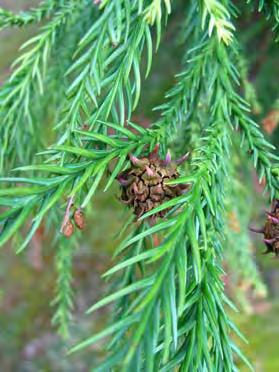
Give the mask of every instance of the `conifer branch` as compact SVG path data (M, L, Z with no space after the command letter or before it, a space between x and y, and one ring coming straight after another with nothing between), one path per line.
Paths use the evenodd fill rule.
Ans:
M156 345L160 336L160 312L164 317L164 336L162 336L163 353L158 360L165 365L165 369L169 370L177 365L186 370L197 370L206 366L208 370L218 369L231 371L235 369L233 358L234 353L241 357L241 353L229 338L229 329L223 326L228 323L234 328L232 324L227 318L221 304L224 299L220 278L221 271L216 264L212 266L212 259L204 259L203 250L199 248L200 238L211 256L220 255L221 240L212 242L204 232L212 229L214 236L222 231L224 210L223 203L223 183L218 184L226 175L226 170L219 169L225 154L229 153L229 147L226 139L223 143L220 134L214 133L213 137L218 144L214 151L208 143L200 150L210 154L207 163L199 153L196 165L194 160L192 165L193 169L202 164L201 168L196 174L192 172L191 177L182 178L181 182L193 181L192 189L184 203L187 203L187 215L189 222L181 217L183 212L174 221L170 218L166 223L160 223L130 239L121 247L120 251L126 247L137 242L151 234L166 229L163 241L154 255L150 251L127 260L126 264L121 263L109 271L109 275L127 266L147 260L153 262L157 260L163 256L162 263L154 279L152 276L135 283L104 299L92 307L89 311L94 310L120 297L130 295L142 289L143 294L137 295L135 302L139 299L139 304L133 305L133 299L130 300L132 310L126 312L120 317L119 327L107 329L100 334L86 340L72 349L73 352L87 346L103 337L119 331L120 335L113 338L119 340L128 332L129 338L133 340L125 349L124 369L129 370L134 360L141 360L144 366L153 370L156 360L154 353L148 351L144 341L147 330L153 327L151 345ZM207 303L200 299L206 298L203 292L199 289L196 300L193 307L193 300L189 297L190 309L195 313L195 318L198 323L188 330L184 343L178 353L171 357L170 344L174 342L174 350L177 344L178 324L177 313L172 305L172 314L168 309L168 303L161 302L161 298L165 298L160 291L172 285L175 271L171 266L174 262L176 242L176 238L184 234L188 236L193 262L190 266L193 271L191 277L195 285L203 290L210 283L216 281L212 288L207 288L207 297L212 293L214 297L214 301ZM208 85L211 87L212 93L209 99L211 114L218 124L226 131L226 121L230 123L235 119L232 109L228 108L228 102L237 113L238 117L243 108L240 99L236 101L232 100L237 95L234 90L232 81L237 81L235 71L226 65L227 59L223 60L226 50L217 40L213 40L209 65L213 71L212 78ZM111 366L117 365L123 357L120 351L125 346L119 341L119 350L114 345L112 357L106 360L105 364ZM208 341L203 343L199 340L207 339L208 331L214 343L219 346L208 351ZM205 179L218 193L211 199L208 185L202 187L200 182ZM209 221L213 221L211 227L203 228L203 218L206 214ZM156 213L163 208L164 204L146 214L146 217ZM223 314L224 318L220 320L212 318L213 313ZM205 319L206 315L210 324L214 324L214 328L209 331ZM223 63L226 69L226 76L221 69L215 68ZM200 219L198 227L194 226L195 216ZM214 303L218 304L218 310L211 309ZM217 157L212 160L212 155L220 154L219 162ZM183 201L179 199L180 206L183 210ZM183 231L179 229L186 224L187 228ZM200 189L204 191L204 197L200 195ZM165 207L175 206L167 202ZM220 339L218 334L223 334L224 338ZM191 195L195 195L197 199L191 199ZM167 293L175 293L173 288ZM209 131L215 127L213 122ZM221 38L217 30L217 39ZM207 178L203 171L208 171ZM164 252L169 254L164 259ZM202 212L204 207L208 213ZM249 365L248 361L243 357L244 361ZM202 207L198 206L200 199ZM169 320L166 314L170 314ZM212 214L210 218L207 213ZM234 102L234 107L230 101Z
M119 160L119 165L111 175L107 185L109 187L117 174L116 172L120 172L129 153L135 150L142 150L145 145L149 143L151 147L156 143L160 142L161 132L142 129L142 128L131 123L138 131L138 135L120 126L119 128L113 124L105 123L106 126L111 127L119 131L119 138L113 139L100 134L84 131L76 131L76 134L79 138L80 143L93 143L96 149L100 146L102 150L93 149L87 150L82 147L64 146L66 145L54 146L52 151L70 154L75 161L59 165L45 164L21 167L17 169L23 172L33 171L40 174L47 173L47 177L8 177L0 178L0 182L16 183L18 186L0 189L0 204L8 209L0 215L0 220L4 223L3 228L0 234L0 246L4 244L22 224L35 215L30 231L18 251L23 250L28 244L33 235L39 226L44 216L51 208L62 200L66 196L74 196L79 201L82 208L86 207L92 197L111 161L117 157ZM17 201L16 205L11 202L14 196ZM28 187L18 185L19 184L30 184ZM85 189L89 190L84 194Z
M177 75L177 83L165 94L166 101L165 103L155 108L155 110L160 110L161 118L155 124L155 126L165 126L170 136L175 128L183 125L188 117L190 109L196 104L201 88L202 72L205 64L205 60L208 52L208 43L202 43L196 46L195 51L197 53L187 54L188 59L184 71Z
M234 27L231 21L232 9L228 8L227 1L207 0L193 2L196 18L194 41L195 47L175 86L167 95L165 104L158 107L162 112L159 118L148 130L130 122L123 126L137 105L141 90L141 69L143 51L147 49L147 74L150 69L153 51L151 28L153 24L157 26L157 40L160 40L162 11L170 13L170 3L166 1L134 2L105 0L101 3L99 18L80 41L74 62L67 72L72 82L67 94L64 116L58 125L62 133L58 143L44 152L46 163L18 168L22 173L32 171L36 175L31 177L8 177L0 179L6 186L0 190L1 223L0 245L4 244L25 224L31 220L31 227L18 252L25 248L43 219L53 207L59 205L68 218L70 205L66 200L74 200L81 208L85 208L106 175L105 191L127 166L130 154L144 156L159 143L163 154L176 136L185 130L197 115L192 113L201 109L199 135L192 143L191 161L187 174L169 181L168 185L185 184L190 185L189 191L150 210L131 226L131 232L116 250L116 256L123 257L104 275L115 280L109 294L89 309L89 313L114 302L117 310L112 323L106 328L73 347L71 352L77 351L109 336L108 356L103 364L94 370L106 370L119 367L123 371L129 370L165 371L178 368L187 371L236 371L235 357L239 356L251 367L231 338L232 331L242 337L225 312L225 304L233 306L224 294L221 263L223 251L226 216L224 202L227 189L228 168L233 130L239 130L252 157L260 178L265 177L271 199L278 195L278 168L272 164L279 159L272 152L273 147L266 141L249 114L249 106L238 92L239 75L235 67L237 43L233 34ZM62 244L57 257L59 276L56 301L58 308L54 321L59 323L62 331L66 334L72 297L70 286L71 256ZM150 226L149 218L164 210L168 211L166 218ZM41 86L37 68L35 90ZM111 170L112 161L116 162Z
M191 72L189 76L183 74L173 91L178 93L173 98L170 92L171 100L163 106L162 118L155 122L152 130L145 130L133 124L140 134L136 135L128 130L109 123L97 122L102 126L116 130L121 140L111 140L103 135L98 135L91 132L76 130L75 134L79 139L80 146L55 145L48 151L47 155L60 160L65 152L70 157L68 162L62 165L56 161L56 165L46 164L18 168L22 172L27 171L47 173L47 177L39 179L17 178L10 177L1 179L2 182L24 182L38 186L26 188L17 187L7 190L0 191L0 195L7 197L14 190L16 195L20 195L25 202L19 204L23 210L27 207L29 217L40 209L41 200L45 200L46 204L39 216L34 220L29 234L19 249L19 251L25 248L39 225L45 213L51 209L52 195L55 203L70 194L76 196L83 208L88 203L112 159L119 157L118 164L107 183L108 187L120 171L124 168L127 155L132 152L140 152L147 143L152 149L156 143L165 143L169 133L169 124L175 122L177 116L181 117L180 112L184 112L186 103L184 95L192 81ZM28 216L23 219L17 208L12 208L3 214L3 221L7 213L6 223L2 231L3 240L0 240L3 245L11 235L8 231L12 231L8 222L17 216L17 228L24 223ZM194 76L199 80L199 72L202 68L205 55L203 49L199 48L201 55L192 61ZM91 190L81 199L84 187L89 183L93 183ZM31 198L34 202L33 212L28 207L30 199L25 197L33 194ZM106 150L96 150L96 146L103 146L110 145ZM87 144L88 150L83 148L83 143ZM70 185L76 185L71 192ZM196 69L198 62L202 65Z
M19 150L22 149L24 138L28 147L32 147L32 143L36 145L37 151L42 138L38 134L38 126L34 122L32 112L32 102L35 98L36 94L43 95L44 91L44 79L46 75L48 62L60 30L66 27L77 15L82 9L80 1L69 0L55 13L51 21L46 25L41 28L41 32L36 36L32 38L22 45L21 49L25 49L25 52L13 63L13 67L16 67L8 81L0 88L0 101L1 105L0 112L1 123L0 132L0 171L2 172L8 158L20 157L17 160L23 161L23 155ZM9 143L15 143L15 146L10 146ZM24 154L24 161L28 160ZM12 155L10 151L16 152Z
M159 28L160 26L162 15L162 5L161 3L163 2L169 15L171 12L171 1L169 0L153 0L151 4L146 8L145 13L145 19L148 23L152 25L156 22Z
M241 51L238 52L240 53L236 56L237 60L237 64L239 73L239 79L242 84L241 83L243 90L243 96L246 101L250 105L252 114L257 115L261 113L262 109L261 104L260 104L256 90L254 86L249 79L249 68L247 59Z
M89 130L106 134L106 127L97 122L110 120L124 125L125 121L129 120L139 101L141 86L141 73L140 69L142 54L146 48L147 56L146 76L149 74L152 62L152 54L153 48L152 44L151 29L144 16L146 8L139 10L136 2L131 5L124 1L119 1L102 4L102 12L96 24L91 28L80 42L77 51L75 61L68 71L68 75L72 77L72 83L67 92L68 100L64 116L58 127L66 130L58 142L59 145L66 143L75 145L76 141L74 129L81 129L86 125ZM157 25L157 47L161 36L161 29Z
M60 238L59 241L55 259L55 263L57 275L56 290L55 289L56 295L52 303L52 305L56 308L52 319L52 323L58 327L58 331L60 335L64 338L69 338L69 326L71 319L71 314L73 306L72 274L72 267L73 253L74 245L72 241L67 240L64 238Z
M14 14L13 12L6 9L0 8L0 30L10 26L14 26L21 27L34 22L40 22L43 18L48 17L59 7L59 3L63 4L63 1L48 0L44 0L35 8L33 8L28 11L21 12L18 14Z
M258 125L254 120L249 117L250 107L248 103L239 95L234 87L235 84L239 84L239 75L233 64L232 59L236 52L237 44L232 35L230 45L227 47L222 44L214 43L212 52L216 57L216 63L218 63L218 69L217 74L212 75L212 80L215 79L218 73L220 81L219 84L226 88L227 96L227 102L224 103L223 109L227 118L228 123L232 125L237 129L241 129L243 136L243 140L245 140L249 151L252 157L255 168L257 169L260 181L265 177L266 183L266 188L269 191L271 200L278 195L279 184L279 180L273 165L274 162L278 162L279 158L271 152L276 148L266 141L262 132L258 129ZM215 96L215 99L219 99L220 91L218 89L218 95Z
M202 16L202 28L204 29L207 18L209 18L208 23L208 33L210 37L215 29L216 33L219 40L223 42L227 45L232 41L233 37L232 31L236 30L233 25L230 21L230 13L226 7L226 1L224 5L222 1L214 0L201 0Z
M221 304L223 300L222 287L220 280L221 271L217 264L221 248L214 234L214 243L211 238L211 229L216 230L218 223L212 223L210 230L206 221L219 220L223 190L215 183L220 176L218 166L218 156L223 156L223 152L227 147L227 141L220 131L227 130L216 123L208 131L192 161L193 172L191 178L193 185L192 190L177 202L180 206L179 214L150 228L139 231L138 235L128 237L119 248L120 252L130 246L133 251L133 257L121 262L106 274L110 276L123 269L133 270L134 265L140 263L145 266L146 276L105 298L91 308L89 312L125 296L129 296L129 307L119 316L119 328L105 330L74 347L71 351L76 351L114 332L120 332L114 336L113 353L105 362L106 366L114 367L120 363L127 371L132 365L134 358L140 349L143 354L140 358L144 367L153 369L155 365L165 370L181 364L187 369L199 369L205 362L209 370L218 365L219 369L232 367L232 351L225 326L228 322ZM164 238L158 247L135 253L134 248L142 246L144 238L163 230ZM210 348L209 343L201 341L212 337L221 348ZM216 189L216 194L209 198L208 189L213 183ZM147 329L152 329L150 344L145 343ZM201 300L209 296L208 292L216 297L206 304ZM184 349L189 347L189 341L193 346L192 354ZM224 319L211 318L221 312ZM212 330L202 318L208 316L208 321L212 326ZM121 352L124 348L126 357L123 364ZM182 242L186 233L188 237L186 247ZM175 291L175 277L181 287ZM130 342L125 342L125 335L129 335ZM186 182L184 176L176 182ZM201 317L197 324L195 320L199 313ZM217 302L218 309L210 309ZM145 216L156 213L156 208ZM170 203L165 203L162 207L168 208ZM156 271L151 269L156 262ZM220 339L220 334L224 334L224 339ZM214 173L218 178L214 181ZM185 319L187 319L187 325L185 329ZM98 367L101 371L104 365ZM213 265L212 259L217 260ZM168 301L174 301L171 305ZM174 298L169 297L172 293ZM223 352L225 357L221 358Z
M260 0L256 2L258 3L257 11L262 12L265 14L267 20L271 21L272 25L273 23L273 27L272 30L276 33L274 34L278 34L279 22L279 1L277 0L268 1L264 0ZM275 41L278 42L279 40L279 35L275 35ZM248 3L251 3L251 0L249 0Z
M233 66L230 60L227 50L221 46L219 52L218 60L220 65L220 76L222 76L221 83L226 86L229 92L228 101L223 109L227 112L228 122L235 126L236 129L241 129L243 137L253 160L254 166L258 173L260 181L265 177L266 181L266 187L269 191L271 200L277 195L279 186L279 181L273 168L273 163L278 161L278 156L272 152L275 148L265 139L263 134L258 128L258 124L247 115L250 111L250 106L233 88L231 83L224 74L231 76L231 81L238 79Z

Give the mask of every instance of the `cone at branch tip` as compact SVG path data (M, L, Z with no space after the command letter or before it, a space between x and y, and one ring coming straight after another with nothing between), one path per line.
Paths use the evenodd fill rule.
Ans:
M171 181L179 177L179 172L177 168L177 163L179 164L186 160L189 156L189 154L185 155L177 161L172 161L170 151L168 151L164 159L159 158L159 145L157 144L151 153L139 158L129 153L130 164L130 168L122 172L117 178L122 188L122 192L121 199L123 203L131 207L134 211L135 215L139 218L145 213L148 212L164 203L164 202L181 195L187 191L190 187L189 185L177 184L168 184L169 179ZM159 218L163 218L170 209L171 208L166 208L154 214L152 219Z
M69 219L64 225L62 229L62 233L66 238L70 238L72 235L74 231L74 226L73 224Z
M250 228L251 231L258 233L263 233L263 241L268 249L264 252L264 254L273 253L277 256L279 255L279 200L277 199L276 199L272 201L271 211L266 211L266 216L267 216L264 227L261 229Z
M81 208L77 208L79 209L76 209L73 216L74 218L75 225L81 230L83 230L85 227L85 219L84 214Z

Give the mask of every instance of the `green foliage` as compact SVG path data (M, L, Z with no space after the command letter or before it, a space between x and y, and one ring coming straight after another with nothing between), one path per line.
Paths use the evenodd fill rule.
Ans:
M186 183L191 186L188 192L161 205L142 216L139 221L127 221L128 234L116 249L117 262L105 275L113 282L109 294L89 309L89 313L113 302L115 307L114 316L110 325L72 348L72 353L110 336L105 363L92 367L95 371L119 368L123 371L145 370L150 371L178 369L182 371L236 371L237 358L241 358L252 368L231 337L232 332L243 338L226 313L226 305L234 307L224 293L222 261L225 232L232 241L226 225L226 200L234 175L231 159L236 143L241 154L251 158L260 180L265 179L267 191L271 200L279 197L278 173L278 156L273 153L274 148L264 137L257 124L251 117L249 105L239 92L239 85L243 87L245 98L255 103L255 96L248 81L246 65L234 33L235 29L232 19L237 12L230 2L213 0L192 1L186 6L188 14L182 28L185 62L173 86L166 94L165 102L155 108L160 114L148 129L130 121L139 101L142 88L142 73L147 77L151 68L154 51L159 47L164 23L176 10L171 8L169 1L151 1L103 0L97 10L88 12L94 22L81 28L81 39L70 44L75 56L66 73L65 98L55 126L58 137L56 143L40 154L45 161L15 168L19 177L1 177L0 202L0 245L4 245L24 226L28 226L17 252L23 251L40 225L55 211L61 222L66 200L74 200L76 205L85 210L98 188L108 189L116 178L129 164L129 154L146 155L159 143L162 157L169 146L176 153L191 149L191 162L181 169L181 177L168 183ZM30 146L32 155L35 148L23 139L26 133L31 134L35 143L41 138L39 124L34 126L31 110L31 97L44 92L46 70L50 62L55 60L51 50L64 39L56 34L64 35L71 24L80 20L81 16L93 3L70 1L60 2L59 8L38 35L24 45L29 48L16 62L16 68L9 80L1 89L1 124L2 162L14 163L23 146ZM54 320L63 335L67 335L73 297L71 286L72 249L63 238L59 246L56 260L58 275L55 303L56 309ZM37 20L36 10L18 20L7 12L6 24L21 24ZM163 209L170 209L166 218L151 225L149 217ZM45 2L37 10L43 16L52 12L52 2ZM240 267L252 262L247 250ZM251 264L249 270L259 283L255 266ZM237 260L240 246L235 246L233 260ZM21 126L26 119L29 125Z
M25 52L13 62L14 71L8 80L3 86L1 90L0 100L1 104L0 112L0 116L2 124L1 129L0 171L16 162L22 162L31 161L34 152L38 150L42 142L42 137L37 133L40 127L35 121L32 105L36 99L44 96L44 88L49 60L57 43L62 41L59 35L64 29L64 34L67 28L82 14L83 7L81 1L68 1L60 5L50 21L41 28L41 32L27 41L21 47ZM53 3L44 4L44 9L48 9ZM10 146L10 142L14 142L14 146Z
M279 4L278 0L269 1L263 0L259 0L258 3L258 11L262 12L263 11L267 19L270 20L273 26L273 31L275 31L277 35L278 31L279 13ZM278 41L279 39L278 37L276 37L276 41ZM248 3L252 2L249 0Z
M34 8L27 12L22 12L18 15L6 9L0 8L0 29L10 26L19 26L19 27L35 22L40 22L44 18L50 16L52 12L59 7L59 3L63 4L63 1L47 0L42 2L37 8Z
M72 269L73 251L74 247L72 242L68 241L64 238L61 238L58 244L58 247L56 255L56 265L57 275L56 296L52 304L56 306L56 310L52 320L53 324L58 326L58 330L61 335L65 338L69 337L69 329L68 329L71 318L71 313L73 306L73 293L71 285L72 279Z

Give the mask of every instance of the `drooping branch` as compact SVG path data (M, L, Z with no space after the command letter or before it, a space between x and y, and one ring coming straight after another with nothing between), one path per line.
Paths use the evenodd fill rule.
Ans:
M8 27L13 26L21 27L34 22L39 22L46 17L48 17L54 12L58 9L61 2L53 0L44 0L35 8L33 8L28 11L20 12L19 14L15 14L11 11L0 7L0 30Z
M69 337L69 328L72 315L71 313L73 308L73 300L72 277L72 272L74 244L73 241L70 242L63 237L58 240L58 246L55 259L55 263L57 276L56 284L55 297L52 304L55 308L55 312L52 319L52 324L57 325L60 335L65 339Z
M26 161L26 153L29 154L28 149L24 148L24 156L22 149L23 145L29 146L27 148L35 147L34 153L42 142L42 137L38 132L38 125L34 120L32 113L32 105L37 95L43 97L46 82L45 78L48 67L49 59L53 52L58 36L82 11L87 1L81 2L74 0L69 0L57 11L49 22L41 28L41 32L36 36L28 40L21 48L26 50L13 64L14 70L11 76L3 85L0 90L0 101L1 105L0 112L1 123L0 128L0 172L3 173L3 168L7 169L10 160L20 162Z

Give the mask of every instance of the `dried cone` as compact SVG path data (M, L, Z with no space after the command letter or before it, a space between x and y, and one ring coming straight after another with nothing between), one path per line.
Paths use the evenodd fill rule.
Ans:
M62 232L65 237L70 238L74 231L74 226L70 220L68 220L63 227Z
M265 253L275 253L277 257L279 254L279 201L277 198L273 203L271 212L267 212L267 219L263 229L255 229L251 228L251 230L258 233L262 233L264 236L264 242L267 248L267 249Z
M157 207L163 203L171 199L180 195L190 187L184 184L170 185L166 184L166 181L173 180L179 177L177 166L188 158L186 156L172 163L169 151L165 160L159 159L158 154L159 145L146 157L139 159L130 155L131 167L119 175L118 180L122 188L121 200L133 209L135 214L138 218L145 213ZM162 217L167 213L168 209L165 209L155 214L153 218L158 217Z
M276 200L273 204L273 206L272 211L267 213L267 220L264 227L264 241L266 245L267 249L266 253L273 252L277 255L279 254L279 200Z
M74 221L77 227L82 230L85 228L85 221L84 214L80 208L79 207L76 211L75 209L74 216Z

